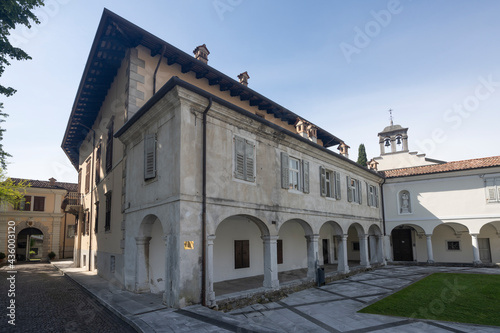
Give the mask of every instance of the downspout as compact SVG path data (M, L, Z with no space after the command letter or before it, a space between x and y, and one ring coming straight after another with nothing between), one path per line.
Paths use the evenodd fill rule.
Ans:
M207 114L212 105L212 98L210 95L209 100L209 104L203 112L202 125L203 123L203 134L202 157L202 296L202 305L206 307L206 177L206 173L207 169L206 165L207 155L206 151L207 145L206 130L207 118Z
M63 239L63 243L62 258L60 259L64 259L65 257L65 248L67 232L66 231L67 217L67 213L65 210L64 221Z
M93 195L94 189L93 191L94 183L94 176L95 178L94 172L95 138L95 131L91 129L93 133L92 153L91 162L91 168L90 187L91 197L89 211L90 216L89 217L89 253L88 270L91 271L91 262L92 254L91 256L92 246L92 231L93 229L92 224L93 218L92 214Z
M383 231L383 235L386 236L386 228L385 215L384 198L383 185L385 184L386 180L384 177L382 184L381 182L381 205L382 215Z
M164 55L164 54L166 50L166 47L167 46L163 45L161 53L161 55L157 64L156 68L154 72L153 79L153 96L156 92L156 78L157 72L158 70Z

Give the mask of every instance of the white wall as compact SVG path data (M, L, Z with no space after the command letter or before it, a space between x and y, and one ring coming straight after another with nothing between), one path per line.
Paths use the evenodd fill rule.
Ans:
M165 255L166 251L165 246L165 242L163 238L163 232L161 224L158 218L153 224L151 233L152 237L149 244L149 276L151 292L154 293L162 293L165 289L165 266L166 260Z
M279 232L279 239L283 239L283 264L278 264L278 272L303 268L307 268L307 242L303 227L298 222L290 221L281 226Z

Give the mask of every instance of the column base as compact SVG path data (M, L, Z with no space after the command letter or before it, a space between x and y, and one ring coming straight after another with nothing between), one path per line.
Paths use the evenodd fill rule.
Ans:
M473 264L476 265L481 265L482 263L482 261L480 260L477 260L473 261Z
M427 260L427 264L434 264L435 263L434 260Z
M274 280L276 281L271 281L270 283L266 283L264 284L264 288L267 290L275 290L279 289L279 280Z

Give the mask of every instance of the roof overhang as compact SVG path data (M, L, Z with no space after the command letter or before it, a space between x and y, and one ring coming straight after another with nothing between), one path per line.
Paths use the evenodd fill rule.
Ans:
M229 91L231 96L238 97L243 101L248 101L250 106L254 106L293 126L299 116L289 110L197 59L108 10L104 10L84 71L76 96L61 146L75 168L79 169L79 150L96 119L109 89L126 54L128 49L142 45L151 50L151 57L163 53L169 65L178 64L183 73L194 72L198 79L207 78L209 85L217 85L221 91ZM315 125L317 129L317 138L323 142L323 147L330 147L340 144L342 140Z

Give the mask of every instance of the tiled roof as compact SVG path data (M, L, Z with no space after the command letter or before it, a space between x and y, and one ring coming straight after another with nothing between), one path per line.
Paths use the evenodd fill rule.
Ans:
M430 165L406 168L381 171L382 174L387 178L403 177L408 176L429 174L438 173L484 168L500 166L500 156L490 157L466 160L449 162L441 164Z
M74 183L56 182L52 186L50 182L50 181L33 180L29 179L11 178L12 181L16 184L20 183L21 181L25 181L30 184L30 187L35 188L61 189L68 190L66 191L73 192L78 192L78 184Z

